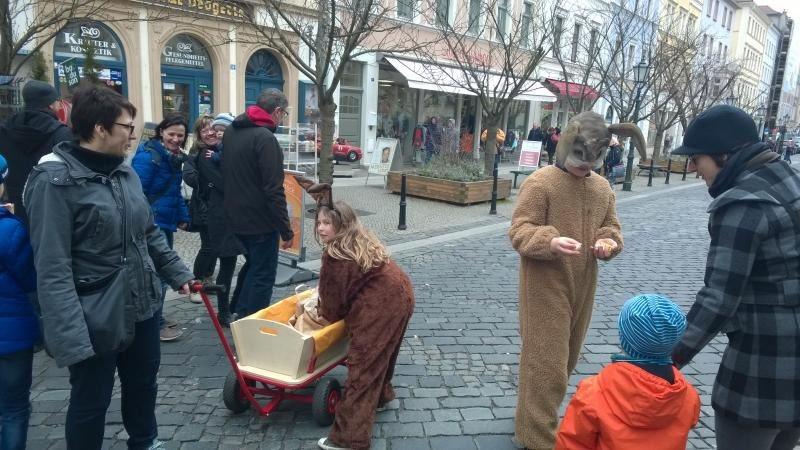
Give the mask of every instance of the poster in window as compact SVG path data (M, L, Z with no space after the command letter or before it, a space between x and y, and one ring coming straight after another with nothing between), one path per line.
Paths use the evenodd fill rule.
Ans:
M318 123L320 118L319 106L316 86L311 84L302 84L305 88L304 98L305 102L304 114L307 122L312 123Z
M290 257L298 259L302 258L303 234L303 223L305 210L304 205L304 190L297 181L296 176L304 176L303 172L284 170L284 181L283 185L285 194L290 225L294 235L292 245L290 248L280 251Z

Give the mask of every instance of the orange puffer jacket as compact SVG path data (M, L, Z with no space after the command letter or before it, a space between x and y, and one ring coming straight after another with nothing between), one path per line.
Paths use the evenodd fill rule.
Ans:
M584 379L580 384L567 409L557 436L556 450L685 450L690 429L695 426L699 418L700 402L698 394L677 369L673 368L674 380L673 384L630 363L618 362L607 366L597 375Z

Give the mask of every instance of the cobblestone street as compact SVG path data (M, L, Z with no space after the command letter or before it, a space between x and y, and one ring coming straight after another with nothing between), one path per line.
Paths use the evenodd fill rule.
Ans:
M501 216L486 223L497 225L495 232L462 236L432 245L395 252L394 257L409 274L416 288L417 305L393 379L402 404L399 410L378 413L374 431L374 450L513 450L512 440L519 356L518 311L518 255L511 249L502 221L509 218ZM582 358L570 382L570 394L582 377L597 373L617 350L616 316L624 300L638 293L656 292L668 296L687 310L702 282L708 238L706 229L708 194L694 179L680 184L678 176L673 186L620 198L618 209L625 239L625 251L612 262L602 263L594 314ZM203 307L178 298L167 302L165 313L181 322L185 333L180 341L162 344L158 417L160 437L169 449L262 449L281 450L316 449L316 440L328 432L313 422L309 406L286 401L278 411L265 419L250 411L234 416L222 405L221 392L225 375L231 370ZM29 439L31 449L62 448L69 385L67 369L58 369L43 351L36 356L34 369L33 410ZM701 394L703 408L699 425L691 432L689 448L713 448L713 412L710 407L711 388L725 340L718 337L683 371ZM107 448L126 448L117 387L108 416ZM291 294L292 287L276 289L275 299ZM343 380L346 371L339 367L331 374Z

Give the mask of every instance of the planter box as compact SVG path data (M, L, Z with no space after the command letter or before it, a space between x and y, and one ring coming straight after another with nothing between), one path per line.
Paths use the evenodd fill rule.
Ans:
M470 182L463 182L432 178L407 173L407 195L437 200L463 205L491 201L493 180ZM399 193L401 186L401 172L390 172L387 177L387 188L394 193ZM498 178L498 190L497 199L509 198L511 194L511 179Z

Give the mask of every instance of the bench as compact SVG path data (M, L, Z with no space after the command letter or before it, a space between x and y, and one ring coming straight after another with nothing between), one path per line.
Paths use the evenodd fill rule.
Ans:
M638 164L638 169L637 176L641 175L643 171L649 175L651 168L649 164ZM666 166L654 165L652 168L654 177L661 173L666 173L667 169Z
M513 185L513 189L517 189L517 180L519 175L527 176L531 174L536 170L534 169L517 169L515 170L511 170L510 173L514 174Z

